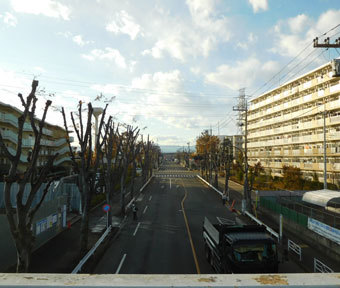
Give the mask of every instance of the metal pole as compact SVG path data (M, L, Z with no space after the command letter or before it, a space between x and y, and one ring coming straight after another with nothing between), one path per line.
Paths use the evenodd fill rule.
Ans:
M324 189L327 189L327 168L326 147L326 110L324 110L323 114L324 118L323 116L324 123L323 128L323 133L324 139L323 139L324 157Z

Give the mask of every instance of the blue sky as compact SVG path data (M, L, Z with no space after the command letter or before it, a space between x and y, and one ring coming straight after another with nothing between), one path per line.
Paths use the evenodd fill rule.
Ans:
M103 107L109 101L109 113L119 121L143 128L142 135L150 134L153 140L161 145L186 145L189 141L192 145L200 133L211 126L214 132L229 135L237 133L236 115L232 108L237 104L238 89L245 88L248 97L255 97L287 80L339 56L338 50L326 51L312 48L312 40L326 32L332 41L340 35L340 2L336 0L284 0L236 0L232 1L204 0L113 1L106 0L1 0L0 5L0 101L20 107L17 92L28 93L33 76L39 80L40 93L38 117L46 98L53 101L53 107L48 114L48 122L61 125L63 120L58 110L62 105L68 112L76 110L78 101L92 102L93 106ZM99 100L95 100L101 92L104 96Z

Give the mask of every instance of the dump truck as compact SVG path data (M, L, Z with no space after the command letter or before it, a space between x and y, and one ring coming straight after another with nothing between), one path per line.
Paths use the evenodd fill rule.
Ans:
M266 227L258 225L246 225L226 224L223 223L213 224L205 217L203 225L203 236L205 244L205 254L206 258L216 272L221 273L278 273L278 258L276 241L266 232Z

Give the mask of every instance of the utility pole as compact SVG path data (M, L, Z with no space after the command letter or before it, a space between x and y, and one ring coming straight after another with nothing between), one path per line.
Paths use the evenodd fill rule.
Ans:
M244 178L244 201L246 205L245 209L249 211L251 210L251 191L249 191L248 178L248 168L247 147L247 102L245 98L245 88L243 88L239 90L239 101L238 105L233 107L233 111L238 111L239 113L239 125L241 128L244 124L244 169L245 173Z
M324 39L324 43L320 44L319 42L318 44L318 38L317 36L314 40L313 38L313 47L316 48L340 48L340 37L335 40L335 43L331 44L332 43L329 43L330 38L328 37Z
M326 117L327 113L325 105L326 101L324 99L323 124L323 145L324 170L324 189L327 189L327 156L326 137ZM319 43L318 41L318 37L316 37L313 41L313 47L316 48L340 48L340 37L336 39L334 43L333 44L329 42L330 38L328 37L324 39L324 43ZM334 59L331 64L332 64L333 73L333 77L336 77L340 76L339 62L335 59Z

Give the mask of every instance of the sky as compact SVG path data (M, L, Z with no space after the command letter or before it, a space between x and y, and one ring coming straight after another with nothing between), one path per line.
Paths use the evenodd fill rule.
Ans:
M312 44L315 37L330 37L332 43L340 34L340 1L336 0L185 0L140 0L136 1L86 0L0 0L0 101L22 109L17 93L28 95L33 78L39 81L37 117L41 116L47 98L53 102L47 116L47 122L63 126L60 110L63 106L67 114L76 110L80 100L84 103L91 102L93 107L103 107L108 103L108 114L115 117L115 121L139 127L143 135L150 135L151 139L160 145L194 145L196 138L205 130L212 129L213 134L233 135L238 133L237 112L232 110L238 101L239 89L244 88L247 99L251 99L340 55L338 49L327 50L313 48Z

